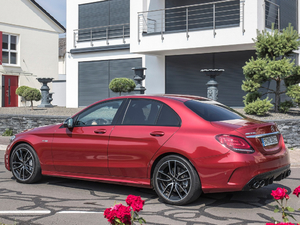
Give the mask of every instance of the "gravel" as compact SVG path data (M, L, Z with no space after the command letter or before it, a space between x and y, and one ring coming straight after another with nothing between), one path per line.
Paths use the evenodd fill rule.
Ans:
M235 108L235 110L244 115L251 118L264 121L273 120L271 121L280 120L300 120L300 108L292 108L286 113L276 113L273 111L268 112L265 116L263 116L249 115L244 112L243 108Z

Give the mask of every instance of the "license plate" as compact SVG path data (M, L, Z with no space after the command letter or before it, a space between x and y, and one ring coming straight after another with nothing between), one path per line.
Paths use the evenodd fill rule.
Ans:
M264 147L272 145L278 144L278 140L276 135L272 135L274 136L270 136L262 138L261 137L261 141Z

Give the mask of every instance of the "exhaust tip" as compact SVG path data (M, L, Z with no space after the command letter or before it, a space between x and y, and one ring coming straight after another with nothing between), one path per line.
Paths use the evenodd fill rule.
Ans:
M259 186L260 188L265 186L265 182L266 181L262 180L259 182Z
M254 184L252 186L253 189L258 189L260 187L260 183L261 182L258 181L254 182Z

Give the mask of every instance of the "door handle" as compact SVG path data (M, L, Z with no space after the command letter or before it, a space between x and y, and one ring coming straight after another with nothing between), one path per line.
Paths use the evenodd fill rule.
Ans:
M161 131L154 131L149 134L152 136L156 136L156 137L160 136L164 136L165 133Z
M99 130L94 130L94 133L99 134L105 134L107 132L106 129L97 129Z

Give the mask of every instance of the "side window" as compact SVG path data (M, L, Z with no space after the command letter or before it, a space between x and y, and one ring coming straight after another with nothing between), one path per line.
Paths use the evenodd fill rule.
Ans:
M112 122L117 112L123 101L124 100L114 100L116 101L111 101L98 104L86 110L78 116L78 117L75 123L75 126L95 126L108 125L112 124Z
M168 106L164 104L162 108L156 124L158 126L180 126L181 122L180 118L175 111Z
M157 101L156 101L145 99L132 99L126 111L126 113L122 122L122 124L127 125L155 125L156 122L159 114L159 112L163 104Z

